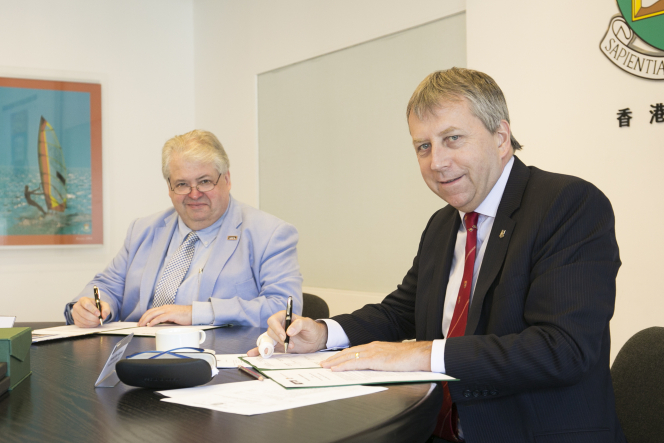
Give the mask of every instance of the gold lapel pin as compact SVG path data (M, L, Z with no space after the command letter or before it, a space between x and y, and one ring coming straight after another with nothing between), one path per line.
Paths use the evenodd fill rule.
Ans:
M228 235L227 240L233 240L233 241L237 240L237 236L229 236Z
M506 231L507 230L501 230L500 235L499 233L499 238L504 238Z

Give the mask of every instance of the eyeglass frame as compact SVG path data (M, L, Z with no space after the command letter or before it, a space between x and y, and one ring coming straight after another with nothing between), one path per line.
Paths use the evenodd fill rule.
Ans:
M190 188L189 192L183 194L179 194L174 190L170 181L170 176L167 180L169 184L169 188L177 195L186 195L190 194L193 190L194 188L199 192L203 193L212 191L216 186L220 180L220 179L223 174L224 173L220 173L217 180L214 184L212 188L206 191L202 191L198 188L200 185L199 183L195 186L186 185Z

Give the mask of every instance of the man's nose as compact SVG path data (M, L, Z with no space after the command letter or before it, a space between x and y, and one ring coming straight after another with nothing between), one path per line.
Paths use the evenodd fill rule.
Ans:
M191 191L188 195L189 198L193 199L197 199L201 197L204 193L200 191L195 187L193 187Z
M432 154L431 169L434 170L439 171L446 168L450 166L451 162L451 157L448 149L446 149L442 146L438 145L433 145L431 149L432 149Z

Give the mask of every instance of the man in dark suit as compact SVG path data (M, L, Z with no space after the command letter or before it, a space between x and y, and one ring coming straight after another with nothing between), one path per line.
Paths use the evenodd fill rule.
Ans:
M551 173L525 166L513 153L521 147L511 133L506 103L500 88L488 75L475 71L455 68L431 74L415 90L407 109L409 127L423 178L431 190L449 204L431 217L421 239L417 255L401 285L381 302L323 322L299 317L289 327L290 352L310 352L330 346L352 346L322 364L338 371L360 369L443 372L461 380L445 386L445 400L431 441L504 442L625 442L616 414L609 365L610 342L609 323L614 311L615 280L620 263L610 202L595 186L578 178ZM269 319L269 334L281 343L285 338L282 312ZM415 337L416 342L400 342Z

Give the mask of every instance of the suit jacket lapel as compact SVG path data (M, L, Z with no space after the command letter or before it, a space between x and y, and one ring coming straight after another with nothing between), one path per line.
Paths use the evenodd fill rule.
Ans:
M217 237L213 245L214 251L210 254L202 274L199 290L199 294L212 294L213 289L224 266L237 247L241 240L241 235L242 213L240 205L231 198L229 205L228 214L223 222ZM202 301L204 299L198 298Z
M174 211L164 219L163 224L154 230L152 245L141 281L140 294L140 305L142 312L145 312L152 297L154 289L156 285L157 274L167 252L174 230L177 226L178 216L177 212Z
M439 339L442 338L442 320L445 301L446 290L452 263L457 234L461 222L458 211L455 209L451 212L451 216L441 225L435 242L436 246L434 258L434 272L427 309L427 327L426 334L427 340Z
M503 264L510 240L516 224L511 218L512 214L518 209L531 171L515 156L514 163L500 203L497 212L492 229L489 236L487 246L471 303L465 334L470 335L474 334L479 322L485 297Z

